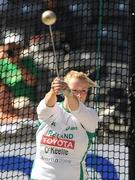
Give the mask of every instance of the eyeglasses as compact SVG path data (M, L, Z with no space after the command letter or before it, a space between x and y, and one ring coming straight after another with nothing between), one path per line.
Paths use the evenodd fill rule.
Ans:
M83 94L87 94L88 90L89 89L76 90L78 89L71 89L71 91L75 94L80 94L78 93Z

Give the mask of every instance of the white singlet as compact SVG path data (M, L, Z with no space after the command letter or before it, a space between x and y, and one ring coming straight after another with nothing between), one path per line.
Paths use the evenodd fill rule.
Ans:
M90 146L91 142L88 135L94 133L97 127L98 119L97 113L92 109L87 107L81 103L79 105L79 109L76 111L67 112L57 104L53 107L47 107L43 99L37 107L37 112L39 120L41 124L37 130L36 139L36 144L37 148L36 151L36 155L33 166L32 170L31 179L34 180L87 180L87 175L85 163L85 159L87 151Z

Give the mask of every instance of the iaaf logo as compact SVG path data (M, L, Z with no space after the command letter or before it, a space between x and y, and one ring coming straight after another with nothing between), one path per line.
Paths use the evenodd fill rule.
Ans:
M51 136L42 136L41 143L42 144L47 144L45 145L60 147L70 149L74 149L75 143L75 141L74 140L70 140L59 138L58 138Z

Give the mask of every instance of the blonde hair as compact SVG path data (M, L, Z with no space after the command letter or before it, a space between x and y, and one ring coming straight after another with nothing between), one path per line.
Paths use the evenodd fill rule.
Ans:
M83 80L88 83L88 86L91 87L95 87L96 86L95 82L90 79L87 75L86 73L85 75L85 73L72 70L66 74L64 78L64 81L68 83L69 83L71 78L76 78L82 80Z

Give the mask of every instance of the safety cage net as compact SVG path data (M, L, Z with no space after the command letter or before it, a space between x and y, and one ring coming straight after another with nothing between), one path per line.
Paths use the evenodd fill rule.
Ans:
M97 111L100 119L97 131L93 139L93 143L86 157L86 165L90 180L94 179L109 180L128 180L129 176L129 149L132 142L129 143L129 135L131 141L131 129L133 122L133 118L131 121L131 100L133 89L130 91L132 84L131 78L133 73L132 60L133 50L132 45L133 39L132 22L134 16L133 9L133 1L125 0L39 0L0 0L0 179L15 179L13 180L29 179L36 150L35 135L38 128L38 121L36 111L36 107L47 91L49 90L51 81L57 76L55 58L49 28L50 27L42 23L41 17L43 12L47 10L51 10L55 12L57 18L56 23L51 26L53 35L56 52L56 57L58 64L58 70L61 78L70 70L76 70L85 72L92 80L96 82L96 87L90 89L86 104ZM59 96L59 102L64 98Z

